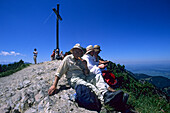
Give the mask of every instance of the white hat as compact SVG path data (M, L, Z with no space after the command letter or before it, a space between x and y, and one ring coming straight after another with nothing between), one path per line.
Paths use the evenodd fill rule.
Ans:
M78 42L77 45L76 43L74 47L73 45L73 48L69 51L72 53L73 53L73 49L78 48L76 49L80 49L84 54L84 52L82 48Z
M90 45L86 47L86 53L84 54L87 54L95 49L92 47L94 46Z

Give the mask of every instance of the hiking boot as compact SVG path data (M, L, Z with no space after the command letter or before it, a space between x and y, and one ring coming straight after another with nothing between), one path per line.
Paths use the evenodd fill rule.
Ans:
M126 104L129 97L129 94L125 93L124 93L123 97L123 101L122 99L124 106Z
M123 91L121 90L119 90L114 92L108 91L104 94L104 104L114 105L114 104L118 102L118 104L121 100L122 102L123 96Z
M123 96L122 102L121 102L116 106L115 107L117 110L122 112L123 113L129 113L126 105L129 95L126 93L124 93Z

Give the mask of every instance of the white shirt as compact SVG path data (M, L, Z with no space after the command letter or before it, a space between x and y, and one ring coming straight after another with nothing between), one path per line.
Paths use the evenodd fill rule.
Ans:
M34 56L38 57L37 56L38 52L36 51L33 52Z
M89 54L84 54L86 55L83 55L82 59L83 59L87 61L87 66L90 71L91 72L95 74L102 74L100 68L98 68L98 62L95 62L95 61L94 57Z
M98 75L96 74L100 74L101 77L102 75L101 69L98 67L99 62L96 62L95 57L94 57L89 54L84 54L82 58L83 59L87 61L87 66L90 71L91 72L93 72L91 73ZM110 86L105 82L106 87L108 88Z

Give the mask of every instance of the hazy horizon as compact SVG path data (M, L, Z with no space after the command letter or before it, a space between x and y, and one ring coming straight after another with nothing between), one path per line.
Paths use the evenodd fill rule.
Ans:
M141 73L151 76L162 76L167 78L170 79L170 63L168 64L133 64L125 65L125 69L126 69L134 73Z

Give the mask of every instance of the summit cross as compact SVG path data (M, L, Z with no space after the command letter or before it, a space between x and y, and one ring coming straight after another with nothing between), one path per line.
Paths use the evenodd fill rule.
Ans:
M63 21L62 20L62 19L59 13L59 4L57 4L57 10L54 8L52 9L56 15L57 17L57 18L56 22L57 20L56 25L56 51L58 48L57 55L58 55L57 58L59 58L59 20Z

